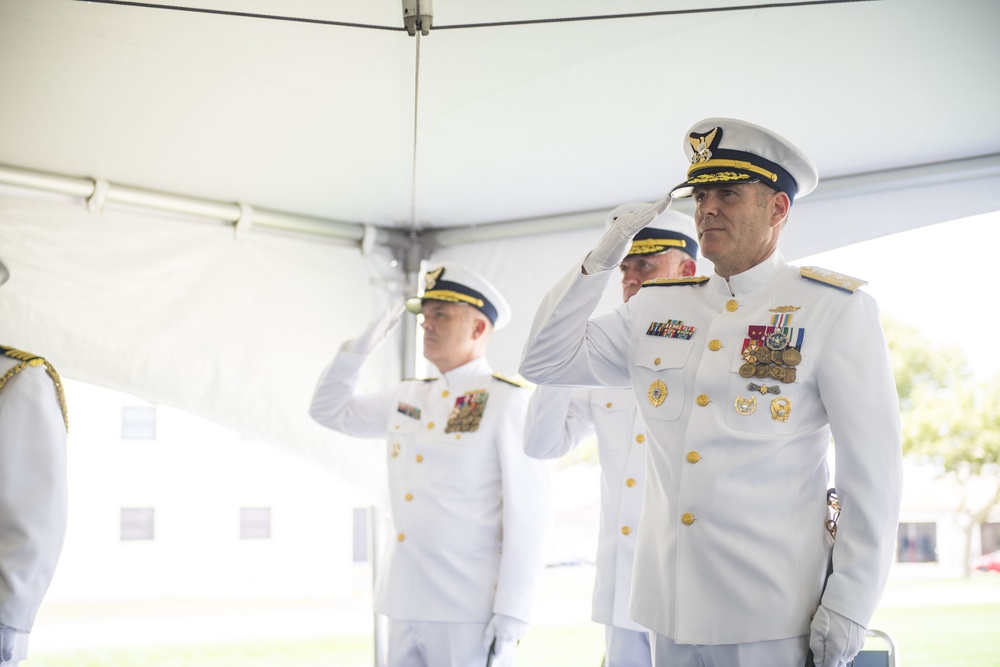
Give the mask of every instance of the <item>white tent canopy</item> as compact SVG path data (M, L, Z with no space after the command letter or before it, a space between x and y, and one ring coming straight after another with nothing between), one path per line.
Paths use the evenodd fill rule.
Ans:
M820 189L795 205L781 245L790 259L911 228L1000 209L1000 45L995 38L1000 6L990 0L871 0L855 2L771 3L677 0L436 1L430 34L413 38L404 31L400 1L246 0L237 4L216 0L112 3L60 0L0 0L0 253L14 276L0 291L0 341L47 355L65 376L112 387L194 412L337 470L366 487L379 453L313 425L305 412L315 379L341 342L360 331L392 298L412 292L419 260L456 259L493 277L514 306L515 322L497 335L489 356L498 371L513 373L533 311L544 292L598 237L606 212L621 202L657 199L683 176L682 140L689 125L706 116L736 116L776 129L802 147L821 169ZM372 386L411 366L391 344L373 360ZM502 25L527 20L592 17L613 13L647 16Z

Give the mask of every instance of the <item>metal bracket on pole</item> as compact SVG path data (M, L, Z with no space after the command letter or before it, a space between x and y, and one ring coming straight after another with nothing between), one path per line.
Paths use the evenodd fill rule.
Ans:
M362 255L369 256L376 243L378 234L378 230L373 224L363 224L363 234L360 246Z
M402 0L404 26L410 36L415 36L418 29L424 36L428 35L432 26L433 16L433 4L432 0Z
M253 216L254 210L252 206L241 202L238 203L239 211L239 217L235 223L234 238L238 240L250 231L253 225Z
M93 193L86 199L88 211L93 214L98 213L102 213L110 190L110 183L102 179L94 179L94 186Z

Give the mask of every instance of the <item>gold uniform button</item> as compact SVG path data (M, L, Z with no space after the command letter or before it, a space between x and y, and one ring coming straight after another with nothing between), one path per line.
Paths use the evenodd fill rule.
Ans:
M645 442L646 438L644 434L637 434L635 438L636 442L640 443L640 444Z
M394 429L398 430L400 427L399 423L398 425L397 423L394 427Z
M739 303L734 299L730 299L732 300L727 301L726 306L727 311L731 312L735 312L739 307Z
M609 409L613 406L613 404L612 402L608 402L607 404L606 402L606 408Z
M412 493L407 493L404 497L407 502L412 501L413 497Z
M434 422L428 422L427 427L429 430L433 429L435 425Z
M655 358L653 363L655 364L653 365L660 365L661 361L661 359L659 358Z
M457 439L455 440L461 439L461 434L459 433L460 434L456 434L455 438Z
M700 454L696 451L692 451L694 450L688 452L686 456L686 460L690 463L694 464L700 461Z
M636 480L633 478L628 478L626 481L626 486L630 488L634 487L636 484Z
M704 407L708 405L711 402L709 396L705 394L701 394L697 397L696 401L699 406Z
M682 523L689 526L694 523L695 519L694 515L690 513L684 513L681 518Z
M417 463L419 463L423 462L424 459L422 455L418 454L415 459Z
M449 390L445 389L447 390L443 390L441 396L447 398L450 394Z
M626 536L628 536L631 532L631 530L629 526L623 526L621 529L622 534Z
M403 533L399 533L397 536L397 541L400 542L404 541L405 540L405 536Z
M718 351L722 346L721 341L714 339L709 342L708 346L711 351Z

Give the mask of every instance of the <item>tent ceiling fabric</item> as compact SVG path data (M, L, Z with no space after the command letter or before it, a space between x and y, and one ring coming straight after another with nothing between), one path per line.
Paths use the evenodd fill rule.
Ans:
M849 243L1000 208L1000 43L1000 4L989 0L882 0L485 28L439 29L469 23L744 6L751 1L435 0L433 30L419 40L402 32L62 0L0 0L0 170L26 170L207 200L238 211L234 204L392 231L392 238L426 238L433 257L472 263L494 278L515 309L513 325L497 334L489 355L498 372L513 373L533 313L545 290L596 241L606 211L623 202L656 199L682 178L682 135L700 117L734 116L774 128L800 145L820 167L821 186L813 196L796 203L782 246L791 259ZM257 228L242 236L223 225L116 204L90 214L81 195L41 194L0 179L0 252L13 276L0 292L0 341L44 354L68 377L102 384L211 418L337 470L360 487L373 489L372 451L313 425L304 411L316 377L342 341L354 335L411 281L388 248L354 240L363 250L315 238L285 236ZM239 11L402 28L400 0L242 0ZM400 357L388 345L373 362L371 378L398 376ZM169 4L232 10L229 0L169 0ZM620 297L611 285L608 305Z
M1000 92L996 83L1000 46L992 33L1000 21L1000 5L989 0L877 0L644 18L434 31L421 39L414 222L421 228L463 225L611 208L622 202L657 198L683 173L681 143L686 128L703 116L735 116L776 128L810 153L824 178L1000 153ZM405 33L58 0L0 0L0 163L346 221L402 226L411 224L416 39ZM436 25L607 14L609 3L592 0L476 2L439 0L434 5ZM402 26L399 0L360 3L343 0L256 1L239 2L240 11ZM613 4L615 13L747 5L751 2L621 1ZM232 10L233 2L190 0L165 3Z

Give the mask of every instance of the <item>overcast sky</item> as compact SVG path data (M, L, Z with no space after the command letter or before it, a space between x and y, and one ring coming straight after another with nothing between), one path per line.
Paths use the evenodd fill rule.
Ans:
M870 281L864 288L877 299L883 314L917 327L932 341L939 344L953 344L964 351L978 378L987 379L1000 372L1000 345L997 341L1000 319L1000 297L992 286L1000 259L1000 211L930 226L826 252L797 260L796 265L814 265Z

